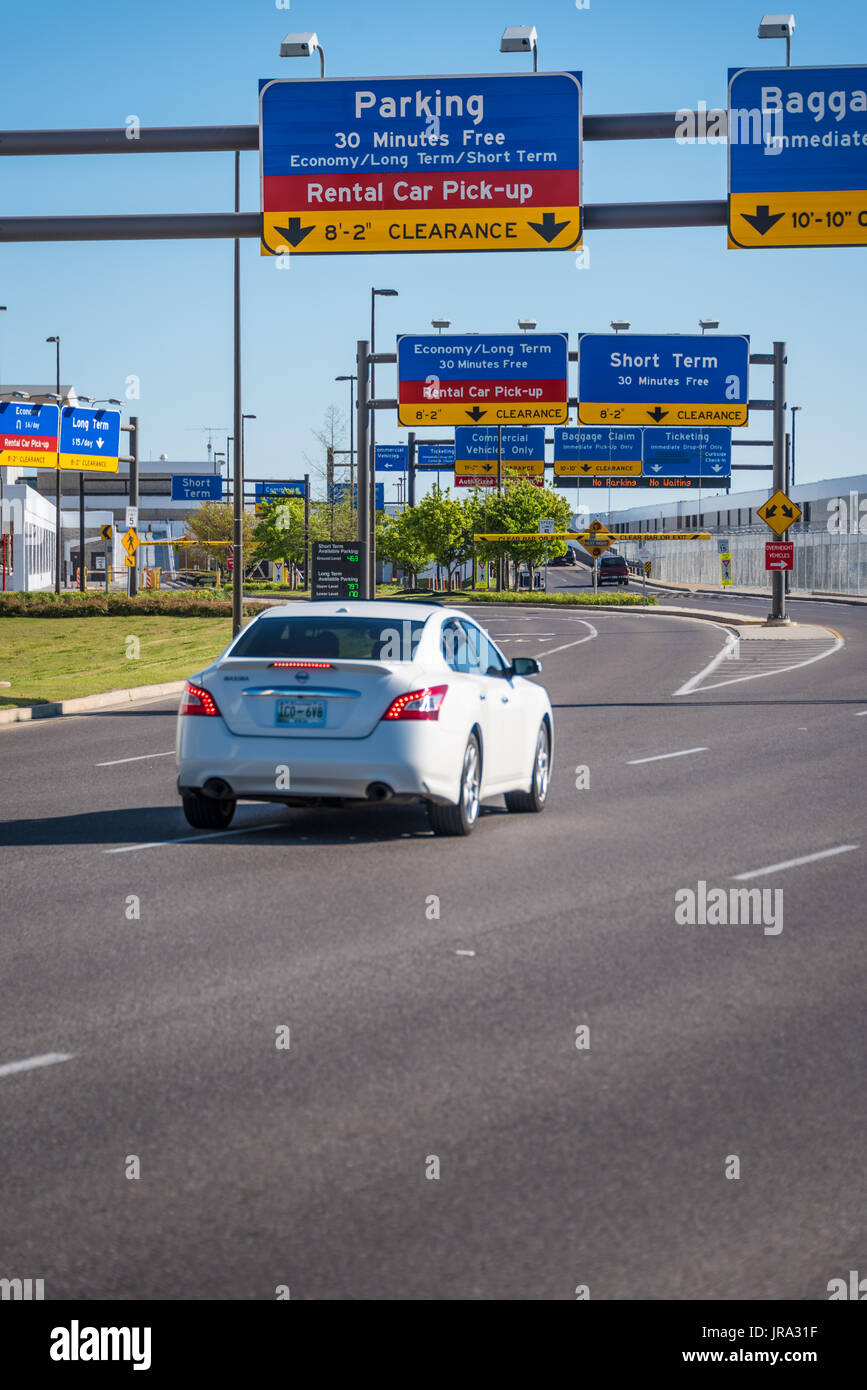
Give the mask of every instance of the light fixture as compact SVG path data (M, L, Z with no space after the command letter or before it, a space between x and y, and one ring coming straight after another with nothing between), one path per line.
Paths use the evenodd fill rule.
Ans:
M451 326L451 321L445 318L436 318L431 320L431 326L436 329L441 333L443 329L447 329Z
M287 34L282 41L280 47L280 57L308 57L318 50L320 60L320 76L325 77L325 62L324 51L315 32Z
M534 319L525 318L518 321L518 326L523 332L535 330L538 322Z
M533 58L533 72L538 70L538 40L535 26L508 26L504 31L500 43L500 53L525 52L532 52Z
M708 330L715 330L719 328L719 320L709 318L699 319L699 325L703 334Z
M763 16L758 28L758 37L761 39L786 38L786 67L790 66L791 50L791 40L795 27L795 18L793 14L772 14Z
M624 319L617 319L610 322L611 329L616 333L623 331L628 331L631 325L630 322Z

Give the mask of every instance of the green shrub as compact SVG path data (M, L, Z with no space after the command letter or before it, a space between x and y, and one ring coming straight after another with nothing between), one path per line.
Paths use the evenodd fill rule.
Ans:
M134 615L160 615L182 617L207 616L211 617L232 616L232 602L222 595L211 592L176 592L146 591L133 597L119 593L69 592L58 595L52 592L0 594L0 617L27 617L70 618ZM244 612L249 614L258 610L245 604Z

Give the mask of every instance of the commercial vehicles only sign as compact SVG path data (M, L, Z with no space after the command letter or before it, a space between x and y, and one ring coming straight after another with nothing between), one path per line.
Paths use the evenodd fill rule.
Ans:
M729 70L729 245L735 248L867 245L867 66L841 66Z
M633 425L704 425L739 426L748 424L749 336L736 336L608 334L592 333L579 334L579 362L578 419L580 424Z
M394 77L327 80L272 79L260 81L260 142L264 254L458 251L560 250L580 245L581 81L578 73L530 73L477 76Z
M497 486L498 472L504 477L525 476L537 486L544 486L545 428L507 427L500 429L488 426L455 428L455 486Z
M398 421L404 426L486 424L558 424L568 420L568 334L399 336L397 341Z

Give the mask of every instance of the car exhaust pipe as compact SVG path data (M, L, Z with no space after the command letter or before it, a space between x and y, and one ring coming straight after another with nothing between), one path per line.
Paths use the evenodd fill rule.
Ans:
M210 779L202 786L202 794L208 798L220 801L234 799L234 791L228 782L221 778L215 777Z
M376 802L383 802L389 800L393 795L392 789L386 784L382 782L373 782L366 788L366 796L369 801Z

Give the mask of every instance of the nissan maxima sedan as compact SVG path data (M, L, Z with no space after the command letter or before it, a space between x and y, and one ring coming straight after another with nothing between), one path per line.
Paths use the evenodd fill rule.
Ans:
M178 789L189 824L200 829L228 828L239 800L276 802L289 806L332 806L393 800L425 803L434 833L463 837L473 830L482 801L502 794L510 812L541 812L548 797L554 745L553 712L545 689L528 678L542 670L535 658L507 659L482 628L461 611L423 603L352 602L346 603L300 602L268 609L254 619L212 665L187 680L177 720Z

